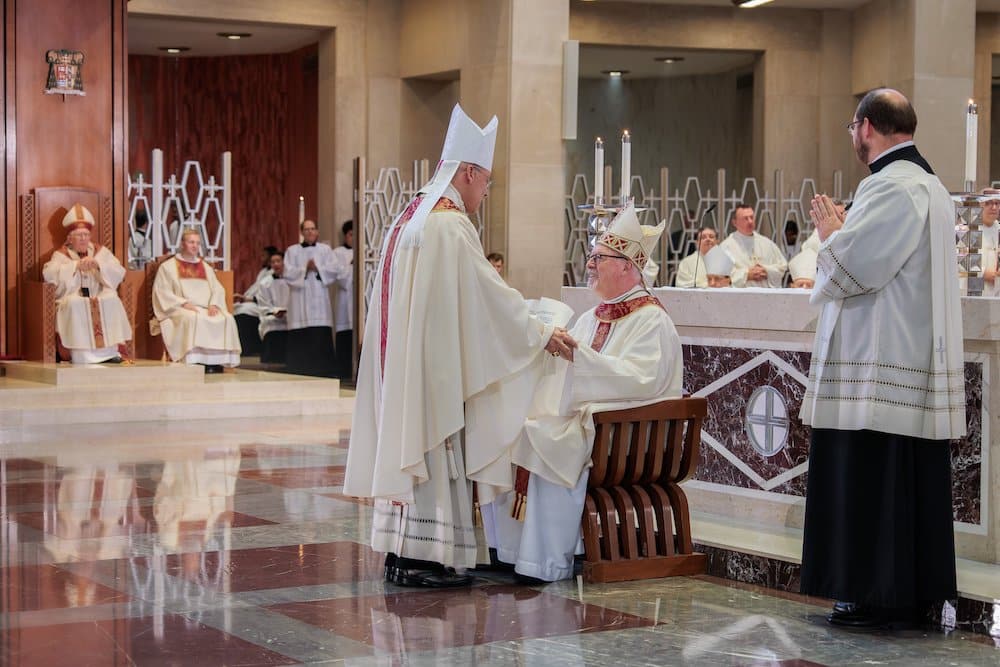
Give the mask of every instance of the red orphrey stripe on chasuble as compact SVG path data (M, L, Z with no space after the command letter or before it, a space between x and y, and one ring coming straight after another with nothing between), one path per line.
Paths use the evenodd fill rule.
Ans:
M95 345L98 349L106 347L104 337L99 299L96 297L89 297L90 312Z
M207 273L205 267L204 262L200 261L196 263L188 262L175 258L177 264L178 276L182 279L200 279L207 280Z
M385 354L386 350L388 329L388 306L390 294L392 264L399 235L405 225L410 220L423 199L423 195L419 195L410 202L397 224L392 230L383 260L380 293L380 375L384 380Z

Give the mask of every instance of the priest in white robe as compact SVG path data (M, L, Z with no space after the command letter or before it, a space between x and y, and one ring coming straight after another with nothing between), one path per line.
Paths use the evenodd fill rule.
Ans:
M127 271L114 255L103 246L90 242L94 219L90 211L80 204L74 204L63 218L63 225L68 231L66 245L56 250L43 268L43 280L56 286L56 328L61 346L69 351L73 364L121 362L119 346L132 339L132 328L122 303L116 291Z
M718 243L716 231L713 227L705 226L698 231L698 246L695 252L686 257L679 263L674 286L688 288L694 287L707 288L709 284L704 256Z
M529 583L554 581L571 577L580 539L580 528L595 432L592 415L596 412L634 407L682 396L682 359L680 339L669 316L659 301L644 286L641 270L666 224L654 228L641 226L631 204L614 219L597 243L587 262L588 285L602 300L601 304L581 315L569 333L580 342L572 363L556 359L547 360L554 368L538 386L532 410L513 447L513 460L519 467L515 490L498 498L482 512L488 540L496 550L499 561L514 565L515 573Z
M330 287L346 282L351 268L341 261L329 245L318 241L319 233L316 221L306 220L299 224L303 242L289 247L284 254L284 277L290 289L287 319L288 331L287 369L295 374L329 377L336 376L333 321Z
M239 366L241 350L235 319L227 310L225 289L218 280L212 267L200 257L202 238L196 229L186 229L181 236L181 251L173 257L162 262L155 278L152 298L155 317L154 334L161 333L168 353L173 361L191 365L200 364L205 366L206 373L221 373L223 367Z
M813 199L812 216L822 240L811 302L821 306L800 419L812 427L802 561L802 593L839 600L828 619L832 624L856 627L896 627L914 622L929 604L957 597L953 524L950 441L966 434L962 320L956 264L954 206L948 192L912 142L917 117L908 100L898 91L878 88L861 99L849 128L857 157L872 171L859 185L850 211L842 218L826 195Z
M533 388L541 378L546 351L570 359L575 344L566 332L533 317L521 295L505 283L485 258L479 236L468 216L478 209L489 188L498 120L494 119L482 129L455 105L437 172L387 230L367 315L344 490L349 495L375 498L371 548L386 554L386 580L407 586L468 586L473 579L460 571L476 565L477 545L473 524L471 480L481 482L485 488L505 490L513 487L510 446L527 415Z
M997 221L1000 216L1000 190L987 188L982 192L990 198L983 202L981 219L982 241L982 264L984 283L982 296L995 297L1000 296L1000 279L998 279L998 248L1000 248L1000 226Z
M262 280L257 295L257 302L260 312L259 335L262 341L261 363L284 364L286 359L287 341L287 313L290 291L288 284L283 275L283 253L276 251L270 257L270 275Z
M756 231L755 215L752 207L739 203L733 210L730 216L730 224L736 228L720 245L734 261L734 267L730 276L733 287L748 287L781 288L787 267L787 261L784 254L776 244Z

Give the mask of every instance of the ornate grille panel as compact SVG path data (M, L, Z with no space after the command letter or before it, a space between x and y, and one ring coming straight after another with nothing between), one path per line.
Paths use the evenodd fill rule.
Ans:
M663 168L660 173L659 194L638 175L632 177L631 189L637 205L648 209L639 213L641 224L654 225L666 219L667 225L658 248L653 257L660 265L658 285L672 285L679 261L694 251L697 231L702 225L710 225L719 232L720 240L733 231L728 222L730 211L742 202L754 208L758 232L774 241L783 251L788 249L783 230L788 221L794 221L799 228L799 244L813 232L808 213L811 199L818 191L815 180L807 177L796 187L788 188L781 170L775 172L770 190L764 188L753 178L745 179L738 190L727 185L725 169L718 169L716 183L704 186L696 176L683 179L683 187L673 188L673 195L663 196L664 192L671 192L669 169ZM585 264L589 250L587 244L588 213L579 209L580 205L594 202L588 175L577 174L565 199L564 215L565 229L565 258L564 285L581 285L586 283ZM843 198L842 172L836 171L834 175L833 198ZM620 196L612 196L610 205L620 205ZM610 175L606 175L604 183L611 183ZM783 196L774 196L774 192L788 193ZM719 192L731 193L720 197Z

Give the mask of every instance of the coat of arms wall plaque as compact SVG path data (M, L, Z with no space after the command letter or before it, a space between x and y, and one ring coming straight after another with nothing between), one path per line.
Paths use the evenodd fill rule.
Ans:
M77 95L85 95L82 80L82 66L85 58L83 52L61 49L53 49L46 52L46 59L49 65L48 75L45 93L50 94Z

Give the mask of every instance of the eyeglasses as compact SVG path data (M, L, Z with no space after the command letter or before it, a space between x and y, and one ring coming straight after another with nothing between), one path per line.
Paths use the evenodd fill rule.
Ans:
M478 172L486 174L486 171L477 165L473 165L473 168ZM486 187L487 191L493 183L493 181L491 178L487 178Z
M845 125L849 133L852 133L855 127L863 123L864 119L855 120Z
M590 263L592 261L596 264L600 262L601 259L608 259L606 258L632 261L628 258L623 256L606 254L596 253L591 253L587 258L587 263Z

